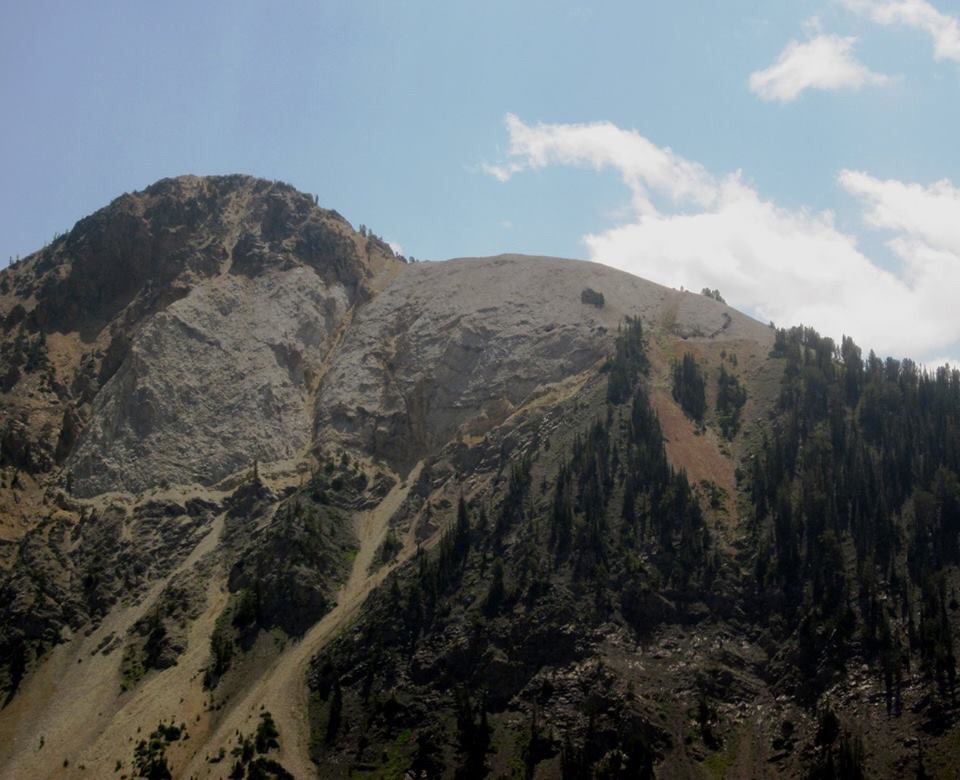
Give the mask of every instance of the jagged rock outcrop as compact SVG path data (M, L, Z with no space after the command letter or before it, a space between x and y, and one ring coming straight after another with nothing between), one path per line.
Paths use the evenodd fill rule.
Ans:
M39 471L61 462L77 495L91 495L108 490L138 490L164 483L213 482L258 459L272 461L299 455L310 441L313 389L323 362L346 315L403 265L382 242L360 236L335 212L319 208L312 198L284 184L244 176L188 177L164 180L139 193L123 195L5 274L0 311L9 336L3 351L6 420L33 408L29 397L48 396L45 412L60 420L18 429L6 426L6 460Z
M363 252L348 224L337 213L316 207L312 199L285 184L245 176L183 177L162 180L142 192L122 195L24 263L33 266L34 279L17 287L37 295L37 306L29 313L40 329L67 332L77 330L92 336L126 310L126 325L185 293L194 282L220 275L225 270L254 277L270 268L288 268L299 264L311 265L326 281L343 284L356 294L369 275Z

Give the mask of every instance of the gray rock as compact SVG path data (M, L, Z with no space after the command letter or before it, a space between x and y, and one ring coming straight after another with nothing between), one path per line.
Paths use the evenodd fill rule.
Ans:
M452 439L461 425L471 419L486 418L489 428L553 383L564 380L601 360L610 350L618 327L626 315L641 316L648 326L665 327L683 335L731 339L771 340L769 328L705 296L678 292L596 263L505 254L494 258L456 260L411 265L357 314L318 393L316 408L317 440L322 445L332 442L360 448L404 468ZM604 295L604 308L581 306L578 301L585 287Z
M202 284L150 320L133 341L126 359L95 399L91 418L67 464L74 476L75 491L82 496L117 489L138 491L166 481L173 483L213 483L257 459L266 462L297 456L309 442L311 430L311 386L334 332L351 304L344 286L325 283L310 267L298 266L288 270L271 270L253 279L228 274Z

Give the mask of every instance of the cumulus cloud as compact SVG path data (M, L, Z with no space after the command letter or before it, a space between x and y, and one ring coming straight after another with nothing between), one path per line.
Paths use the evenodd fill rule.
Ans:
M945 180L926 186L892 180L880 180L862 172L843 170L837 178L842 187L864 203L866 221L872 226L909 235L929 247L960 256L960 190Z
M938 60L949 60L960 63L960 18L942 12L925 0L841 0L844 5L851 10L866 15L876 23L887 26L899 25L923 31L930 36L934 46L934 57Z
M506 120L510 139L509 160L486 170L504 181L524 170L558 164L615 170L632 193L633 212L627 223L583 237L591 259L673 287L719 288L731 304L782 325L807 323L836 338L843 334L854 336L861 344L885 354L908 355L921 359L948 353L960 342L960 312L955 299L960 287L960 192L947 181L928 186L876 179L865 172L841 171L837 183L860 203L867 228L888 232L890 247L904 263L902 272L894 274L873 261L859 248L857 238L838 229L830 212L785 208L764 197L738 173L721 177L634 132L607 123L528 125L512 115Z
M505 121L509 136L508 161L500 164L484 164L482 169L503 182L524 169L537 169L552 165L588 166L596 170L616 169L633 194L634 206L639 212L647 212L653 209L647 193L653 190L677 202L690 201L702 206L709 206L716 197L717 188L708 172L700 165L677 156L668 148L661 148L636 133L625 132L609 122L554 125L544 124L528 125L512 114L507 114Z
M774 64L765 69L752 73L749 78L750 89L764 100L793 101L808 89L828 90L857 89L869 85L881 85L889 82L889 77L872 71L855 58L853 51L857 38L826 34L817 36L806 42L791 41Z

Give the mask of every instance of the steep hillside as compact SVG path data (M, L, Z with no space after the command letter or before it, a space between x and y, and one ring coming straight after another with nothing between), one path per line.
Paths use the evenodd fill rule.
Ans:
M880 361L806 330L778 331L703 295L668 289L598 264L518 255L408 265L381 241L284 184L233 176L171 179L119 199L14 268L0 273L0 432L0 776L191 777L576 777L949 776L957 765L954 636L960 520L960 374L922 375L910 362Z
M317 441L336 440L405 468L438 449L461 432L480 437L552 385L587 370L606 358L619 327L627 316L641 316L673 340L694 339L726 343L733 341L768 343L773 337L769 329L733 310L702 296L683 294L597 264L549 258L510 255L485 259L460 259L412 266L355 317L316 401ZM602 295L603 306L582 302L585 289Z

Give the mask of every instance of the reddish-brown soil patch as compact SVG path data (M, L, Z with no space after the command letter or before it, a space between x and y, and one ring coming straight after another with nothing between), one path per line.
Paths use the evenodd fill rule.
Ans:
M702 481L711 481L727 492L727 512L732 516L735 505L734 500L736 489L733 460L721 452L717 434L709 428L698 434L694 423L687 417L668 392L660 388L655 388L652 395L652 404L659 417L664 434L667 455L674 468L685 470L690 483L698 484Z

